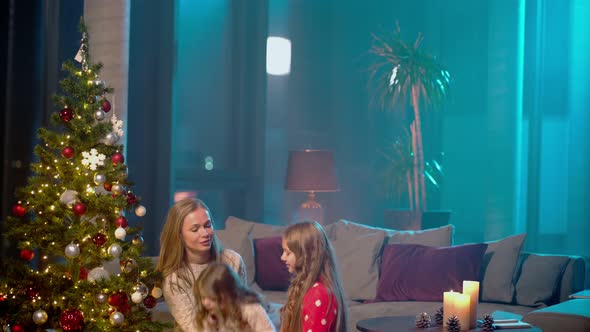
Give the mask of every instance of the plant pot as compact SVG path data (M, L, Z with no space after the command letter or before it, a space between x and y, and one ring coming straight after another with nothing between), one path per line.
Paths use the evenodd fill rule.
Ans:
M407 209L392 209L385 211L384 227L399 230L416 230L440 227L448 224L450 219L451 211L447 210L415 211Z

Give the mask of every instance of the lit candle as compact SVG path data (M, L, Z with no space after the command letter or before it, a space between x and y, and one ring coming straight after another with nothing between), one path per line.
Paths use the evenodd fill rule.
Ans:
M443 326L445 326L448 320L448 318L452 316L454 314L452 314L455 310L455 298L458 293L451 290L451 291L443 293Z
M466 294L456 293L454 301L454 310L452 314L458 317L461 327L461 331L466 331L470 329L469 325L470 313L470 296Z
M479 299L479 281L463 281L463 294L470 295L470 303L469 328L474 329L476 328L477 310Z

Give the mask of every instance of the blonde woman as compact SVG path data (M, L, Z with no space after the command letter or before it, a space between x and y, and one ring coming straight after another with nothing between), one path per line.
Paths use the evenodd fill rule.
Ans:
M288 300L281 310L281 332L334 332L347 331L347 312L344 302L344 296L332 246L321 225L313 221L306 221L289 226L284 232L282 242L283 252L281 259L286 265L293 277L287 292Z
M219 263L211 263L201 274L195 283L194 290L196 301L196 325L199 331L231 332L235 331L250 332L277 332L269 317L266 310L266 305L258 293L246 287L232 268L225 264Z
M196 300L193 291L195 281L206 267L213 262L219 262L227 264L234 270L243 282L247 280L244 262L239 254L229 249L223 249L214 231L214 225L210 210L200 199L187 198L176 203L170 209L160 236L160 254L156 269L162 273L164 277L162 288L165 300L176 323L175 331L193 332L197 331L195 313Z

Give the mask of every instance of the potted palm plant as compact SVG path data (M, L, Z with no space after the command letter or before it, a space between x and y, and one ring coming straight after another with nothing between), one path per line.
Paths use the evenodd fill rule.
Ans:
M413 43L407 43L402 39L399 23L391 35L383 36L373 35L373 43L369 51L378 59L370 68L371 80L375 88L375 98L382 109L394 112L406 112L409 105L412 110L411 119L408 126L401 131L394 140L389 153L385 154L390 163L387 172L391 190L396 188L407 193L412 222L420 224L422 213L427 210L427 194L426 181L438 188L442 169L435 158L425 162L422 130L424 117L441 106L448 94L450 85L450 74L442 65L438 63L434 56L424 51L421 47L423 36L421 32Z

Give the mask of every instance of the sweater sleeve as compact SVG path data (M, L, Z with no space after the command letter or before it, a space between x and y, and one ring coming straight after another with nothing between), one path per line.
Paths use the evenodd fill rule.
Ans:
M315 283L307 292L304 297L302 307L302 331L323 332L327 332L332 330L338 310L334 296L330 299L329 294L325 286L321 283Z
M247 286L247 274L245 264L241 256L236 252L230 249L224 249L223 252L222 261L232 267L232 268L239 276L243 284Z
M194 296L190 293L176 291L172 294L169 283L169 278L174 278L176 275L172 275L164 280L163 287L163 294L167 305L178 326L185 332L197 331L196 323L195 302Z
M258 303L251 304L246 304L242 306L242 314L248 323L252 331L261 332L276 332L276 330L268 315L263 307Z

